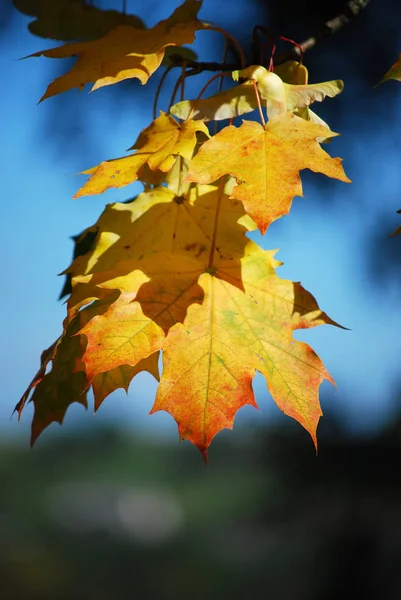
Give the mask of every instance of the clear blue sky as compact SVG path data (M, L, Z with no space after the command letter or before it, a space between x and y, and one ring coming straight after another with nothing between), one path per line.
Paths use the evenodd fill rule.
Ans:
M32 36L27 29L28 18L15 12L13 20L0 37L0 64L4 86L0 97L2 121L2 176L0 182L3 211L1 243L3 270L0 303L2 317L0 435L27 443L32 407L27 408L20 424L9 418L14 406L38 368L40 353L58 337L66 309L57 300L63 280L56 275L69 264L72 252L71 236L95 221L106 202L125 200L141 189L135 185L100 196L71 200L83 179L74 174L111 157L122 155L152 118L150 96L140 85L121 94L106 87L90 95L73 90L60 99L51 99L36 105L48 83L67 68L63 62L44 59L15 60L55 44ZM281 248L276 257L286 264L278 270L281 277L299 281L314 294L323 310L351 331L326 326L296 333L296 337L309 342L322 359L338 385L337 391L326 383L321 387L323 410L329 409L341 416L352 430L364 433L384 423L394 408L393 393L400 378L401 356L401 317L400 286L376 287L371 281L367 241L376 229L385 236L390 232L383 228L383 219L394 216L394 228L399 225L396 212L401 206L401 84L390 82L388 90L373 90L355 77L347 76L346 65L327 63L326 79L343 77L346 91L337 99L326 101L338 103L339 111L329 125L343 135L328 146L330 154L343 157L345 170L353 182L351 186L335 181L325 186L320 175L304 174L304 199L295 198L291 215L273 224L261 243L266 248ZM106 400L96 417L79 406L70 407L65 420L65 429L94 425L94 419L118 421L125 428L139 428L147 434L165 435L176 441L176 425L169 415L161 413L148 417L156 387L150 376L140 375L132 382L128 399L121 390ZM256 380L257 397L262 415L249 408L241 410L236 421L237 429L250 420L276 418L278 412L268 394L260 376ZM227 29L243 15L243 2L230 3L230 15L206 1L201 16L222 23ZM149 26L169 14L178 2L150 0L138 12ZM215 47L210 34L198 34L197 52L206 59L213 60ZM41 437L61 434L57 424ZM319 106L316 111L325 118L325 108ZM247 20L253 23L253 12L248 11ZM359 94L361 106L354 105ZM113 6L113 2L97 4Z

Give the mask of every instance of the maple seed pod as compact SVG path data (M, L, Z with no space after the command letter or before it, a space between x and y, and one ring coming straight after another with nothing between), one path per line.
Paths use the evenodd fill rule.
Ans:
M245 69L232 72L232 79L237 80L240 78L246 78L255 81L261 98L266 102L266 107L269 119L287 111L285 87L282 80L279 76L272 72L267 71L263 66L250 66Z

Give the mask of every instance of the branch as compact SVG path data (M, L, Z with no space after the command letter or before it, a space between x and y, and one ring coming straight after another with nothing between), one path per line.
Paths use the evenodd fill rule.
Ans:
M341 30L345 26L351 23L360 13L369 4L370 0L348 0L342 12L338 15L324 23L322 27L315 35L310 37L300 44L299 47L293 46L290 51L279 56L275 62L278 64L291 59L298 58L307 51L312 49L317 43ZM169 56L172 66L182 66L184 62L189 69L185 76L192 76L204 71L231 71L243 68L239 63L228 63L189 61L176 53Z
M352 22L369 3L371 0L349 0L346 4L342 13L324 23L322 27L316 35L310 37L300 44L299 48L295 46L287 53L278 57L277 62L283 62L292 58L297 57L314 47L320 41L336 33L344 27Z
M172 65L181 67L185 64L187 68L192 69L189 71L187 71L186 76L194 75L199 73L203 71L227 71L234 70L243 68L239 62L228 64L230 63L206 62L202 62L189 60L178 54L170 54L168 58Z

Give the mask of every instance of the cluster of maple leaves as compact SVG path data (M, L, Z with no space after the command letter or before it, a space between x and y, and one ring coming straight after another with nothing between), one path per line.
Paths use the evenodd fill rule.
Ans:
M309 108L312 103L342 92L341 80L309 85L306 67L291 60L271 70L261 65L246 66L232 73L232 87L209 97L184 100L170 107L140 133L128 156L106 161L83 172L90 177L74 197L101 193L109 188L125 186L139 179L145 190L129 203L108 204L96 223L83 232L76 243L85 246L66 271L72 283L61 337L43 353L39 370L16 408L20 414L30 395L35 407L32 425L32 444L48 424L61 421L73 401L86 405L86 393L92 386L97 410L106 396L118 388L127 389L134 375L146 370L160 381L152 412L165 409L177 420L180 436L191 441L205 454L212 439L222 428L232 428L236 410L247 404L257 407L251 383L257 371L264 375L270 393L281 410L301 423L316 441L316 429L321 413L317 390L324 379L332 381L321 360L308 344L293 340L293 330L335 323L320 309L314 297L299 284L277 277L274 251L265 251L245 235L256 228L263 234L274 220L289 212L293 197L303 195L299 171L308 169L348 183L340 158L331 158L320 145L337 135ZM78 56L72 69L51 83L41 100L90 82L94 89L137 77L143 85L162 64L167 49L193 43L197 31L217 28L197 18L201 1L187 0L168 18L149 30L131 23L119 25L94 40L69 44L34 54L54 58ZM253 112L258 120L245 120L238 126L231 125L233 118ZM229 119L213 136L206 123ZM161 351L164 369L159 377L158 365Z

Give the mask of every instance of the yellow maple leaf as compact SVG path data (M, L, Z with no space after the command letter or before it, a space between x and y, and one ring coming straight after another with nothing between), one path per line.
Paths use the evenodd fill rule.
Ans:
M121 294L104 314L91 320L81 331L88 339L84 360L89 380L100 373L124 364L134 366L138 361L162 347L165 335L173 325L184 320L189 306L203 301L203 291L198 284L199 276L209 269L213 271L220 260L229 260L233 270L240 267L239 259L243 254L246 241L245 232L255 226L245 217L241 203L229 199L222 186L197 186L188 191L187 197L178 197L165 188L142 194L131 206L124 205L126 214L137 214L137 220L119 219L122 205L110 205L97 225L98 240L87 254L76 259L71 266L73 290L68 306L73 316L82 305L102 296L104 291L118 290ZM155 226L147 228L141 220L142 214L154 223L164 223L162 235L155 237ZM216 217L224 219L225 225L214 232Z
M251 112L257 108L257 102L253 85L251 81L247 81L232 88L225 90L207 98L195 100L183 100L171 106L170 111L174 116L183 119L191 118L195 120L200 120L204 121L230 119Z
M116 27L101 38L88 42L70 43L60 47L38 52L31 55L33 57L43 56L51 58L65 58L78 55L77 61L69 72L58 78L49 85L41 101L47 98L76 87L81 90L88 83L94 83L92 91L101 87L114 84L129 78L137 78L144 85L160 65L168 46L180 46L184 44L191 44L194 40L196 30L207 28L207 25L196 18L202 3L197 0L187 0L167 19L159 23L151 29L139 29L123 25Z
M112 187L120 188L135 181L140 177L141 170L146 165L153 171L167 172L171 169L178 155L186 159L191 158L197 143L197 133L200 132L209 138L209 133L206 126L200 122L196 122L192 120L179 124L172 117L161 112L161 115L142 131L132 148L137 151L132 155L103 162L97 166L82 172L91 176L85 185L75 194L74 198L86 195L99 194Z
M155 277L155 270L162 264L153 257L164 255L164 264L173 265L176 259L193 260L198 264L199 272L203 272L209 263L213 237L215 242L215 252L222 258L237 260L242 256L245 242L245 232L254 229L255 225L250 218L245 216L242 203L229 199L229 191L221 191L219 186L197 185L188 189L186 194L178 196L172 190L162 187L140 194L131 204L117 203L108 205L96 223L84 233L97 232L96 237L89 251L75 259L64 272L72 275L73 289L68 305L69 310L80 308L83 302L91 302L94 298L107 295L107 282L128 274L131 282L123 287L123 280L119 278L119 290L136 294L140 286L136 281L137 276L133 274L135 264L149 279ZM219 227L215 233L217 208L220 218L224 218L224 227ZM166 272L171 273L171 266Z
M298 284L279 279L274 272L279 263L273 258L274 252L262 250L250 241L242 261L241 277L243 292L238 285L237 270L233 271L230 261L221 261L215 275L205 273L198 280L205 294L203 305L192 305L183 324L178 324L171 329L165 341L163 357L163 372L152 412L165 409L177 420L180 435L198 446L204 455L213 437L223 428L232 428L235 414L245 404L257 407L252 388L252 380L257 370L265 376L270 393L281 410L301 423L309 431L316 446L316 428L322 412L318 401L318 388L323 380L333 381L320 359L307 344L293 340L292 333L295 329L311 327L326 323L335 324L318 306L314 298Z
M321 148L316 139L327 136L327 129L321 126L304 120L288 111L270 120L265 127L256 122L246 121L238 128L232 126L226 127L205 143L190 163L187 181L203 183L211 183L226 173L234 177L238 184L233 190L231 197L242 201L247 212L263 233L274 220L289 212L293 198L298 195L302 197L302 187L299 171L306 168L346 182L350 181L344 172L340 158L332 158ZM338 135L330 131L330 137Z

